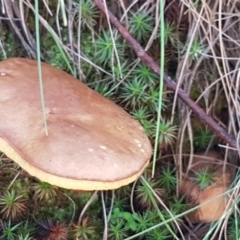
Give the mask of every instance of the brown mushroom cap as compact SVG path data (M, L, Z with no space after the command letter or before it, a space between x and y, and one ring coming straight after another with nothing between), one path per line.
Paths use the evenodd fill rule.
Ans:
M45 107L48 129L48 137L45 133L40 96L37 62L33 60L18 58L11 58L0 62L0 114L1 118L0 129L0 150L16 162L24 169L32 175L51 184L69 189L96 190L116 189L137 179L149 162L152 152L152 147L141 125L120 107L91 89L70 75L42 62L42 68L44 91Z
M190 171L197 172L202 169L208 169L213 171L214 175L213 183L204 190L199 189L199 186L189 177L190 173L185 176L180 186L179 190L180 196L184 196L187 203L192 207L203 204L197 210L190 212L187 216L191 223L208 222L216 221L220 219L223 215L231 206L228 195L224 195L230 186L231 182L231 176L230 169L224 165L224 161L218 152L214 151L210 151L205 155L203 152L193 156L192 163L190 167Z

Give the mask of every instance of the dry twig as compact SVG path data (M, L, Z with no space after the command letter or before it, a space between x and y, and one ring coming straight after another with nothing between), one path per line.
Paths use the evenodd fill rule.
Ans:
M201 108L180 88L177 90L176 84L168 75L164 74L164 81L167 87L171 90L175 92L177 91L177 94L180 99L192 109L192 111L196 113L198 117L210 127L214 133L222 139L232 147L237 149L237 142L234 136L230 134L223 128L216 123L211 117L207 115L205 111ZM134 50L139 58L150 68L157 74L160 75L160 69L157 63L155 63L153 59L148 55L140 45L137 40L133 38L127 30L110 11L106 9L102 0L94 0L99 9L105 14L107 14L111 22L116 28L127 42L131 45Z

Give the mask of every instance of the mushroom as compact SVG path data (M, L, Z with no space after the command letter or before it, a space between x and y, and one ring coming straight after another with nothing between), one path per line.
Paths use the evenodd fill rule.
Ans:
M0 131L0 150L17 163L31 175L51 184L65 188L81 190L100 190L115 189L132 182L138 178L148 164L152 153L152 148L142 126L120 107L91 89L80 81L63 71L42 62L42 69L45 105L45 112L48 130L48 135L46 135L43 122L43 116L40 97L37 62L33 60L21 58L11 58L0 62L0 114L1 118Z
M189 204L190 208L203 204L198 209L187 214L187 217L191 223L210 222L219 220L230 206L228 195L224 195L230 186L231 182L231 173L229 167L224 166L224 162L222 158L218 152L214 151L209 151L207 154L201 153L193 156L192 162L188 172L184 177L180 185L179 190L180 196L183 196L185 199L187 204ZM200 189L198 185L194 180L194 174L200 170L204 170L202 169L206 169L212 172L213 176L213 182L208 186L204 189ZM207 203L205 202L210 201Z

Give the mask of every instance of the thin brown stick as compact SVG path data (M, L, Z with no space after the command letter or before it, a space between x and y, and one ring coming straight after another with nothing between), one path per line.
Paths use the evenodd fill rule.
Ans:
M197 105L183 90L179 88L177 89L176 84L168 75L164 74L164 81L167 87L174 92L178 91L177 92L178 97L186 104L191 108L194 113L196 113L199 118L211 128L213 132L227 143L232 147L237 149L237 142L234 136L230 134L223 128L216 123L211 117L206 114L204 110ZM102 0L94 0L99 9L104 13L108 15L111 22L113 24L123 37L132 47L141 61L143 62L157 74L160 75L160 68L157 63L155 63L153 59L148 55L140 45L136 39L132 37L130 33L127 30L109 10L106 11L105 7Z

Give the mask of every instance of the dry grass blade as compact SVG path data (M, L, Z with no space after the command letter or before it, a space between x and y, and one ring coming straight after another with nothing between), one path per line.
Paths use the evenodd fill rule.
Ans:
M20 39L21 43L26 50L30 58L36 58L36 44L34 39L26 24L24 17L23 2L22 0L18 2L14 1L2 0L1 3L4 14L7 17L9 25L13 30L14 32L18 37ZM19 31L19 28L23 29L23 31Z
M224 129L221 127L210 117L197 105L188 96L182 89L178 89L177 93L179 98L183 101L197 114L200 119L204 122L221 138L225 141L231 146L237 148L237 145L235 137L230 134ZM122 24L108 11L107 15L108 15L111 21L118 30L131 45L137 54L140 59L156 73L159 74L160 70L159 66L153 60L144 50L137 41L133 38ZM165 74L164 79L165 83L170 90L176 91L177 88L175 83L174 83L170 77ZM100 9L106 14L105 8L103 2L100 0L95 0L95 2Z

